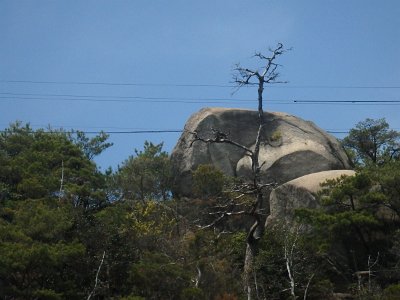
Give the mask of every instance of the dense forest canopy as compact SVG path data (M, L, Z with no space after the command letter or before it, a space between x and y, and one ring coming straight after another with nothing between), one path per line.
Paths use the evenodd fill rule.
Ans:
M174 175L168 157L161 144L146 142L142 150L137 150L114 171L100 172L92 158L111 146L104 133L90 139L81 132L69 133L57 130L32 130L29 125L14 123L0 134L0 298L6 299L243 299L246 294L242 287L242 281L247 223L236 220L234 216L225 223L213 223L210 207L226 196L225 187L235 181L211 166L200 166L194 174L193 198L175 199L171 193ZM343 293L358 299L398 299L400 295L400 179L399 132L391 129L384 119L376 120L368 119L356 125L342 143L352 158L357 172L354 177L345 177L326 182L323 191L319 196L323 208L316 210L301 209L296 212L297 220L294 230L283 226L267 232L262 239L255 267L257 299L290 299L294 297L312 299L334 299L334 293Z

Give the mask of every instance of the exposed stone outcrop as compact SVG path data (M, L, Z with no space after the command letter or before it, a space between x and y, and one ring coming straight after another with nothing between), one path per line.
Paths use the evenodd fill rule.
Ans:
M332 170L330 171L324 171L303 176L290 181L278 187L271 192L270 197L270 214L267 220L267 227L272 226L277 223L283 223L290 224L293 220L295 210L299 208L319 208L320 206L316 198L316 194L322 189L321 184L327 180L335 179L340 177L343 175L348 176L352 176L356 173L351 170Z
M243 150L228 144L208 144L198 141L189 147L193 137L190 133L195 131L203 138L211 138L211 129L216 129L229 135L230 139L250 148L254 147L255 140L259 124L257 111L239 109L219 108L205 108L191 116L185 125L185 129L173 151L171 157L177 176L175 192L179 195L191 195L192 173L200 164L212 164L228 175L251 178L251 167L250 160L245 154ZM345 169L350 169L350 164L347 156L336 139L312 123L288 114L276 112L264 112L265 123L260 154L260 163L265 162L261 171L264 182L274 182L281 184L298 177L308 174L326 170Z

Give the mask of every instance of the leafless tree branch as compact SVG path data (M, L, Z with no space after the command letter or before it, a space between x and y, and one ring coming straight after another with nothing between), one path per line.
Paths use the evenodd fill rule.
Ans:
M260 172L265 162L260 164L259 157L262 136L265 125L263 107L263 98L264 84L268 84L285 83L278 80L279 76L278 68L281 66L275 60L289 49L284 49L283 44L279 43L274 49L269 49L270 53L269 56L256 52L255 57L263 61L263 67L258 70L254 70L243 67L237 63L234 69L235 73L233 79L238 89L246 85L258 85L258 119L259 125L253 149L234 141L229 138L228 134L222 132L218 130L212 129L212 136L209 138L201 137L198 132L191 132L193 139L188 147L192 147L195 142L200 141L207 144L214 143L220 143L229 144L243 150L251 159L252 181L244 184L237 184L227 193L238 193L226 203L215 207L218 210L208 214L210 215L217 216L211 224L201 227L204 228L210 228L215 226L227 217L239 215L250 215L254 220L254 225L248 230L244 274L244 288L247 294L247 299L251 300L254 293L251 278L254 273L254 261L257 254L258 244L259 239L263 236L264 232L265 221L269 210L268 204L264 198L263 189L273 187L275 183L262 183ZM247 195L253 195L254 200L247 203L243 202L237 205L233 203ZM285 248L285 257L293 256L295 244L293 244L291 252L287 252ZM288 267L289 277L291 276L290 261ZM256 292L258 292L256 283ZM292 290L294 294L294 286Z
M312 280L315 275L315 273L313 273L310 277L308 281L307 282L306 287L304 291L303 300L306 300L307 298L308 290Z
M94 295L97 288L97 287L99 280L99 275L102 265L103 265L106 252L107 251L103 251L102 259L101 260L98 269L96 273L95 280L95 284L93 288L93 289L89 295L88 294L87 300L91 300L89 299Z
M253 155L253 151L249 148L236 142L229 139L228 134L222 132L216 129L211 129L213 137L211 138L204 138L199 136L198 132L194 131L195 132L189 132L193 135L193 139L191 142L189 147L193 146L194 142L199 141L209 144L210 143L221 143L230 144L243 150L249 155Z
M296 299L295 290L296 283L295 282L293 266L294 258L294 250L295 250L299 234L299 226L298 228L297 226L295 234L294 232L294 237L290 235L286 236L284 248L284 256L286 263L286 267L289 279L290 287L290 292L293 299ZM290 241L289 237L293 237L293 241Z
M59 200L61 200L64 194L64 188L63 190L64 186L64 163L62 159L61 170L61 176L60 183L59 196Z
M276 81L280 74L277 71L277 69L282 66L274 61L278 58L277 57L292 49L285 49L282 43L278 43L275 49L269 49L271 56L266 56L260 52L256 52L254 56L255 57L265 62L265 64L261 71L248 69L243 67L242 68L240 64L236 64L234 68L234 72L233 80L239 88L245 85L258 85L262 82L263 83L271 84L276 83L287 83L283 81ZM256 78L258 82L252 82L251 79Z

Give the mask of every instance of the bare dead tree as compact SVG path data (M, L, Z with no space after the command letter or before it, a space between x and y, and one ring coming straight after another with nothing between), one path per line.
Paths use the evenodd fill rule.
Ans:
M245 154L250 158L251 162L252 177L250 182L241 183L234 186L231 191L236 196L222 205L215 207L216 211L211 213L216 217L213 222L205 227L211 227L216 225L227 217L235 215L246 215L251 217L255 221L248 232L246 242L247 243L244 267L244 288L247 295L247 299L251 300L255 293L253 280L254 274L254 263L258 250L259 241L264 234L266 219L269 213L269 207L267 199L264 196L265 189L274 186L274 182L268 183L262 183L260 171L265 162L260 162L259 156L262 136L265 124L263 106L263 100L264 86L268 84L286 83L278 80L279 76L278 68L281 66L276 63L277 58L287 51L280 42L274 49L269 49L269 57L258 52L253 56L262 61L262 68L255 70L242 67L238 64L234 68L235 73L234 77L234 81L238 89L247 85L258 85L258 127L254 147L249 148L236 141L231 140L229 134L222 132L217 129L212 129L212 138L204 138L197 132L192 132L193 138L190 147L197 141L208 143L222 143L232 145L243 150ZM250 196L254 199L249 203L245 201L242 202L238 201L246 196Z

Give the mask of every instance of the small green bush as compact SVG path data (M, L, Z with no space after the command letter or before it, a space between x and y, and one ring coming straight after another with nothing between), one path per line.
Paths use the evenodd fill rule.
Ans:
M218 169L212 165L199 165L197 169L193 173L193 181L194 185L193 186L194 194L198 197L207 199L213 197L219 196L222 192L226 180L223 172Z
M400 284L392 284L394 285L390 285L384 289L383 295L383 299L388 300L393 300L400 299Z

